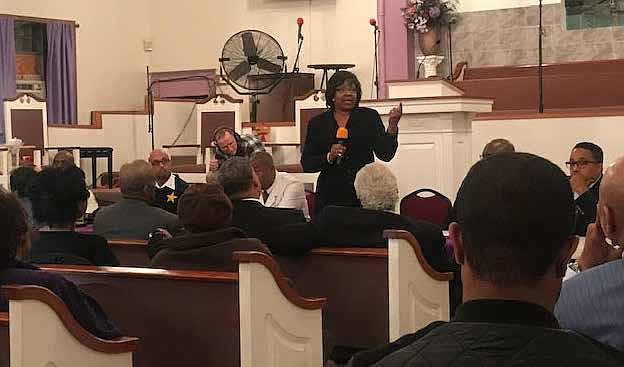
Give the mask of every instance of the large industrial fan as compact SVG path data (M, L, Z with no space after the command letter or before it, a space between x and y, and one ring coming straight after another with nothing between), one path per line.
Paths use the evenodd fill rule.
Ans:
M266 33L256 30L244 30L230 37L223 47L222 56L219 60L221 77L240 95L251 95L251 105L250 118L251 122L256 122L258 106L258 95L270 93L283 78L286 58L280 45L274 38Z

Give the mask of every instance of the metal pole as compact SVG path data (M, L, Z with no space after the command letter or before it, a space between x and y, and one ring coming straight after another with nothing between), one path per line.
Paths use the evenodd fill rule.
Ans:
M375 63L374 67L375 79L376 95L376 99L379 99L379 83L378 62L378 27L376 24L374 27L374 55Z
M538 69L539 77L538 75L539 81L539 113L544 113L544 108L543 73L543 24L542 13L543 9L542 0L540 0L539 3L539 62Z

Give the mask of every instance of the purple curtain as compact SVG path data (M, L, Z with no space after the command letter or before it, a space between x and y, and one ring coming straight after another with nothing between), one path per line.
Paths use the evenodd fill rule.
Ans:
M4 106L3 101L8 98L13 98L16 94L16 54L15 47L14 20L12 17L0 16L0 143L4 143L6 139L5 135L4 112Z
M77 96L76 63L75 29L73 24L64 22L47 23L47 41L48 45L46 79L47 109L48 123L67 124L77 124Z

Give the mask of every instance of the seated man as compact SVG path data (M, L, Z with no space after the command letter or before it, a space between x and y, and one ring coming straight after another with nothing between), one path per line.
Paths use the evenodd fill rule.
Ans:
M285 172L279 172L276 170L272 156L266 152L258 152L253 154L251 161L252 166L261 183L262 194L261 199L264 205L268 207L285 208L289 208L301 210L307 218L309 216L308 207L304 188L303 184L291 175Z
M220 185L212 184L191 185L180 198L178 213L180 222L186 231L180 235L159 241L150 241L148 245L148 252L153 259L152 266L160 268L197 269L219 271L238 271L238 264L233 261L232 255L233 251L258 251L270 253L267 247L262 244L258 239L248 238L243 231L237 228L231 227L233 206Z
M259 239L273 251L275 246L285 241L284 235L279 232L282 226L299 223L307 223L301 210L281 208L266 208L259 199L261 194L261 185L247 158L239 157L234 157L224 162L217 174L217 179L232 202L233 208L232 226L240 228L249 236ZM296 238L290 238L289 242L296 242Z
M178 200L187 188L188 184L177 175L172 173L171 168L171 163L169 155L163 149L156 149L150 153L148 161L152 166L156 183L154 202L154 206L164 209L173 214L177 214Z
M572 194L567 178L557 166L542 158L527 153L501 153L479 161L470 169L459 190L455 204L458 223L452 223L449 228L456 260L462 267L463 294L464 302L458 309L451 322L435 322L415 333L406 335L392 343L373 350L356 354L351 361L351 366L397 367L420 366L550 366L558 363L569 366L621 366L624 362L623 353L580 334L561 329L553 313L567 264L579 241L572 234L575 212Z
M606 170L600 186L600 198L596 223L589 225L583 251L575 266L569 266L580 273L562 283L563 287L555 312L562 326L595 338L620 350L624 350L624 321L619 313L624 308L624 261L622 257L622 247L614 248L624 244L624 158L620 158Z
M316 220L319 229L326 239L323 243L336 246L387 247L387 241L383 237L383 231L389 229L399 229L411 232L418 241L429 264L439 272L454 271L458 266L445 255L445 239L440 228L433 224L421 221L413 221L408 218L394 213L399 198L397 180L393 173L385 166L379 163L372 163L365 166L357 173L354 184L357 196L362 204L362 208L332 206L325 207Z
M143 160L136 160L122 166L120 170L120 186L123 199L113 205L102 208L96 214L94 225L95 233L109 239L148 239L149 234L159 228L174 232L177 227L177 216L162 209L151 206L154 199L154 177L151 165Z
M215 147L215 153L216 159L209 161L209 171L217 171L223 162L232 157L242 157L249 158L256 152L265 151L263 144L260 140L250 135L240 135L230 128L223 127L216 130L214 134L213 144Z
M582 142L575 145L571 153L569 161L566 164L570 171L570 185L574 193L578 216L575 228L575 234L581 236L585 236L588 225L596 220L596 208L599 198L599 191L603 168L603 152L601 148L595 144L588 142Z
M25 212L16 198L0 189L0 285L32 285L45 287L61 298L78 323L93 335L105 339L114 339L122 336L119 331L107 317L95 300L83 293L76 285L59 275L43 271L36 267L19 260L29 253L30 242L28 233L29 229ZM0 312L8 312L8 302L0 293Z
M504 153L515 152L515 148L513 144L509 140L501 138L497 138L499 139L494 139L487 144L485 146L481 155L481 159L486 158L492 155L500 153Z

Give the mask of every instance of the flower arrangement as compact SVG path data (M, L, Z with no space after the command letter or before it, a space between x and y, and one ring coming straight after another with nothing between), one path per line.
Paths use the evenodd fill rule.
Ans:
M427 33L433 27L439 25L445 25L454 22L457 17L457 4L456 0L406 0L406 8L401 8L402 15L404 19L407 28L411 30L415 30L420 33Z

